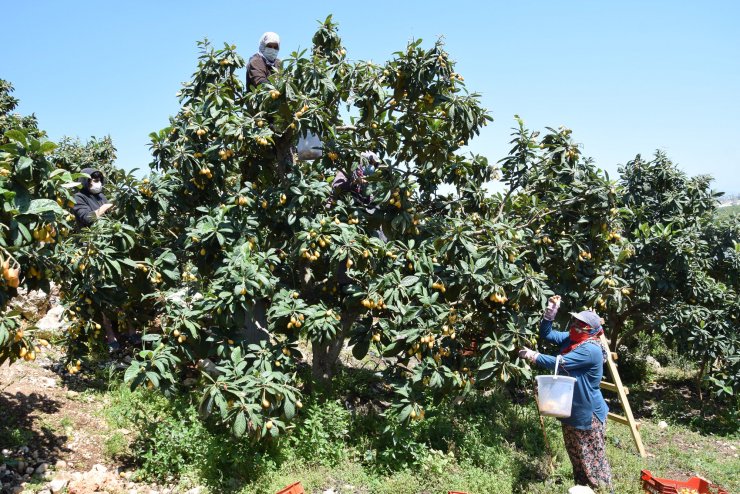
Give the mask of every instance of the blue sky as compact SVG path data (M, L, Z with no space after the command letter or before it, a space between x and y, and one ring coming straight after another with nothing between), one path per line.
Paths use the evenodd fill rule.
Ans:
M118 165L125 168L146 168L149 162L148 133L165 126L178 107L175 93L196 67L196 41L207 37L215 44L234 43L245 58L255 52L260 34L271 29L281 34L283 52L308 47L318 21L332 12L351 58L383 62L412 39L423 38L428 46L441 35L469 89L481 93L495 120L469 147L495 161L506 155L514 114L519 114L531 129L568 125L587 156L615 176L617 167L640 153L647 156L660 147L689 174L711 173L716 190L740 193L740 1L595 1L591 0L454 2L426 1L325 2L147 1L130 0L114 2L72 1L2 2L0 77L14 84L22 113L35 113L52 139L111 135L118 150Z

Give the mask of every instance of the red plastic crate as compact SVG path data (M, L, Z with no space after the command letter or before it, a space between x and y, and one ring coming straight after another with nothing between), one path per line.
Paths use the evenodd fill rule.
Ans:
M280 490L275 494L306 494L300 482L296 482Z
M692 489L700 494L729 494L729 492L701 477L693 477L685 481L681 481L656 477L648 470L642 470L641 475L642 485L645 492L652 494L678 494L680 489Z

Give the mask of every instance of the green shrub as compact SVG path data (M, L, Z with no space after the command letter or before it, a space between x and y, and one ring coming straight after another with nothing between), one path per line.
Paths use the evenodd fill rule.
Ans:
M200 420L196 407L186 397L171 401L158 394L142 391L130 392L125 386L113 391L113 402L108 412L108 419L113 426L133 429L134 437L129 448L130 457L138 463L140 477L163 481L170 481L186 476L196 477L199 482L213 487L219 490L228 489L253 481L274 468L282 460L278 443L266 443L258 445L235 438L218 424Z
M307 463L328 466L337 465L348 457L348 450L347 446L350 421L350 412L338 401L327 401L323 403L313 403L306 407L303 417L299 422L289 439L289 443L294 455Z

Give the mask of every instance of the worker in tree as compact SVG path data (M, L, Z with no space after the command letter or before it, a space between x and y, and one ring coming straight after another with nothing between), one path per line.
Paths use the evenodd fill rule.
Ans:
M351 196L355 206L361 207L370 217L376 213L377 208L373 203L373 197L366 191L368 177L375 173L380 162L378 155L371 151L366 151L361 154L359 161L349 175L342 170L338 170L332 183L332 195L326 205L327 209L332 207L336 201L342 197ZM337 279L340 286L345 286L353 280L348 276L345 261L338 264ZM377 230L374 230L372 235L387 243L387 238L383 231L382 226L378 225Z
M87 227L106 214L113 205L108 200L102 192L105 183L105 179L101 171L90 168L86 168L81 171L91 178L84 177L79 180L81 188L74 196L75 204L73 210L78 228Z
M573 473L576 484L612 492L611 468L606 457L605 438L605 424L608 412L608 408L600 389L603 372L603 366L607 358L607 353L600 340L603 330L601 319L595 311L584 311L577 313L571 313L572 318L567 332L553 331L553 321L558 311L561 299L558 295L550 298L542 319L539 332L542 339L560 347L559 366L564 374L576 379L570 417L561 419L565 445L573 467ZM534 365L553 370L556 364L556 357L542 354L528 348L524 348L519 351L519 356Z
M374 173L380 163L378 155L371 151L366 151L361 154L360 161L348 177L344 171L338 170L332 183L332 189L333 199L345 194L351 194L357 204L369 207L369 212L372 213L376 210L371 205L372 199L366 192L366 188L367 178Z
M271 32L267 32L262 35L259 43L258 52L249 59L247 69L247 88L250 90L255 87L267 82L269 76L278 70L280 65L280 60L277 58L280 45L280 39L277 33Z
M74 196L75 204L73 211L78 229L87 228L106 215L113 206L103 193L103 189L106 181L102 171L91 168L86 168L81 171L86 175L79 179L80 189ZM114 332L110 321L106 314L101 313L102 325L105 331L108 348L111 353L119 351L121 347L119 339ZM141 343L141 337L130 327L127 335L122 338L132 344L137 345Z
M273 134L272 156L267 156L263 161L254 162L244 161L240 169L242 175L246 180L253 181L258 170L269 169L274 170L281 181L285 184L285 178L294 161L294 136L291 130L280 134ZM247 66L247 91L254 91L256 87L268 82L268 78L280 69L280 61L278 57L280 45L280 36L273 32L265 32L260 39L258 50L249 60ZM272 127L273 121L269 115L266 119L268 124ZM251 111L260 111L255 106Z

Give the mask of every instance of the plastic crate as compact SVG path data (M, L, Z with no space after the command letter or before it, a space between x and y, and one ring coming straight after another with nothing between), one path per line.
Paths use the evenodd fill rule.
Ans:
M278 491L276 494L306 494L300 482L296 482Z
M682 489L687 490L692 490L700 494L729 494L729 492L701 477L693 477L685 481L674 480L670 479L655 477L649 470L641 470L642 487L646 493L655 494L679 494Z

